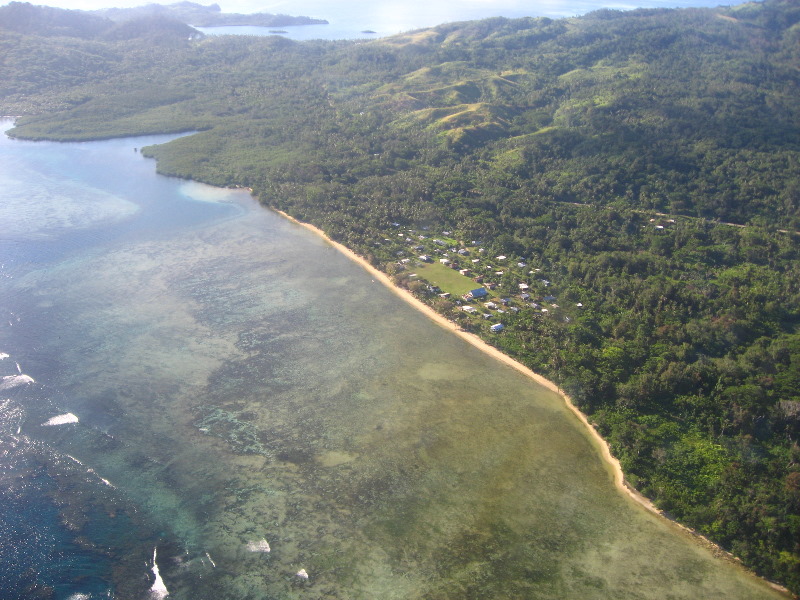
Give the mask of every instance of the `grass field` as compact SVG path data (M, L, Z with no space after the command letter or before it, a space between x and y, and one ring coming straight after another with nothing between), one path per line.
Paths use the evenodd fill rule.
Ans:
M435 263L427 263L414 267L415 272L422 278L430 283L439 287L444 292L448 292L455 297L459 297L471 290L481 286L468 277L462 275L457 271L437 262Z

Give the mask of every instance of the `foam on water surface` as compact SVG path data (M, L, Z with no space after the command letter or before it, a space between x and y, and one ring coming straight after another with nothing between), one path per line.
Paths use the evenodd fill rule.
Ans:
M28 375L22 374L17 375L3 376L0 380L0 390L5 390L24 385L34 383L34 379Z
M157 555L157 548L155 548L153 552L153 565L151 570L155 579L150 589L150 594L153 599L162 599L168 596L169 593L161 576L158 565L156 561Z
M75 457L71 455L66 455L66 457L73 461L75 463L81 466L84 466L83 462L82 462L78 459Z
M41 424L43 426L54 426L77 423L79 422L79 418L75 414L71 413L67 413L58 415L51 418L47 421Z

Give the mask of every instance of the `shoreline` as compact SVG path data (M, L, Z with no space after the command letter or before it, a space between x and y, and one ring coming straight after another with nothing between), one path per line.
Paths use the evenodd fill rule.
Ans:
M620 463L612 454L609 445L588 420L587 416L576 407L569 396L554 383L486 342L477 335L466 331L418 299L409 291L401 288L391 281L390 277L370 264L363 258L342 244L331 239L320 229L313 225L300 221L280 210L271 209L288 220L312 232L321 237L350 259L363 267L373 277L400 298L439 325L458 336L491 357L515 369L543 387L559 395L564 401L566 406L581 422L588 430L594 441L598 443L603 460L611 469L615 486L626 493L629 497L649 511L664 517L662 512L648 499L627 484Z
M695 530L676 521L654 505L650 500L628 484L618 459L612 454L609 443L603 438L589 421L587 416L573 403L571 398L553 382L492 346L475 334L465 331L414 296L410 291L400 288L388 276L346 246L333 240L323 231L314 225L299 220L280 210L269 207L273 211L289 221L317 235L351 260L361 266L377 281L386 287L398 297L433 321L438 325L451 332L489 356L516 370L543 387L559 395L570 412L577 417L599 449L602 460L610 470L615 487L633 502L652 514L660 517L690 536L714 554L727 560L761 580L774 590L785 594L790 598L795 598L788 589L779 584L761 577L745 567L737 557Z

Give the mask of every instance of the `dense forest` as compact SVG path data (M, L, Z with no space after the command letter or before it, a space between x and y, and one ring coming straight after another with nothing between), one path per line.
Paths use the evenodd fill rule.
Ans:
M789 0L769 0L720 9L599 11L574 19L497 19L450 24L369 42L293 42L277 37L188 35L173 22L151 19L117 24L96 16L14 3L0 8L0 113L20 116L12 135L32 139L81 140L160 132L195 132L165 145L146 149L163 173L221 185L250 187L260 201L317 226L397 277L399 256L411 256L395 230L448 231L452 245L479 246L520 266L497 275L497 297L517 298L519 281L528 281L534 301L548 296L580 310L543 312L534 308L505 313L502 334L489 334L489 323L471 319L423 285L409 286L429 303L528 366L558 382L607 439L631 483L668 514L711 538L759 573L800 593L800 255L800 4Z
M151 17L167 17L195 27L238 26L246 25L251 26L278 27L329 23L323 19L316 19L304 16L292 16L281 14L262 13L246 14L224 13L218 4L203 5L185 0L167 5L153 3L131 8L108 8L91 11L93 14L108 18L114 21L123 21Z

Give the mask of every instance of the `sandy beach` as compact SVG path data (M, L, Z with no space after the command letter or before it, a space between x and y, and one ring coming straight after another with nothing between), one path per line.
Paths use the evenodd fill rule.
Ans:
M302 222L281 211L276 211L287 219L317 234L348 257L368 271L374 280L383 284L399 297L427 316L440 326L455 334L487 354L524 374L540 385L560 395L569 409L574 413L585 426L600 448L603 458L611 468L616 485L638 503L656 514L663 514L650 501L635 490L626 485L619 461L612 455L609 445L589 422L586 416L575 406L571 400L555 383L536 373L489 344L476 335L465 331L418 299L410 292L394 284L386 274L372 266L362 257L358 255L345 246L331 239L320 229L310 224Z
M298 220L282 211L272 209L288 220L314 233L324 239L339 251L368 271L374 280L384 285L403 300L424 314L440 326L455 334L485 353L524 374L538 384L558 394L563 400L568 409L582 422L591 437L596 443L603 459L612 473L615 486L637 504L654 514L665 519L676 527L690 535L717 555L727 559L744 568L737 558L698 532L675 521L667 516L648 499L626 483L624 473L618 460L612 454L608 443L590 423L586 415L575 406L570 397L554 383L490 345L476 335L465 331L418 299L410 292L394 284L389 276L374 267L362 257L343 245L331 239L320 229L310 224ZM788 590L780 585L767 581L770 586L777 590L789 594Z

